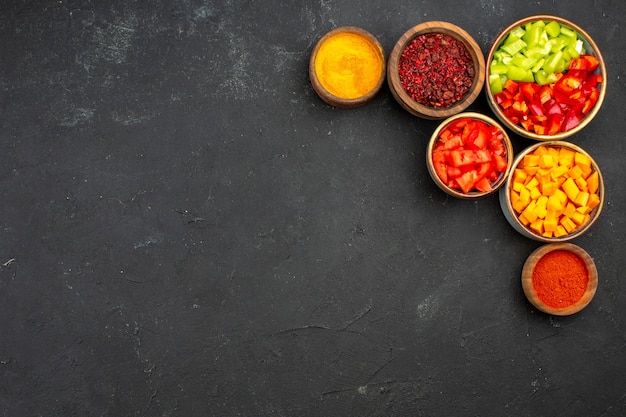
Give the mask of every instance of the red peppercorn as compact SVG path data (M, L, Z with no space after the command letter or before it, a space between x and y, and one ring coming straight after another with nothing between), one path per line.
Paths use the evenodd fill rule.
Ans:
M432 107L443 108L448 107L461 100L471 87L475 72L471 55L463 43L448 35L440 33L427 33L415 37L404 49L399 59L398 66L400 81L403 88L413 100L421 104Z

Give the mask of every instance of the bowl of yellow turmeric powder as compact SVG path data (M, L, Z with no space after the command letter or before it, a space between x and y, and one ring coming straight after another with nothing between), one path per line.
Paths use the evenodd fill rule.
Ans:
M482 90L485 79L484 69L485 59L480 47L470 34L460 27L449 22L432 21L421 23L406 31L396 43L388 58L387 79L391 92L398 103L411 114L426 119L444 119L466 110L475 100Z
M524 293L531 304L544 313L561 316L571 315L584 309L592 300L596 292L598 284L598 273L594 262L590 255L582 248L572 243L552 243L537 248L527 259L523 267L521 281Z
M309 65L309 75L313 88L323 101L331 105L340 108L353 108L363 105L372 100L382 87L385 79L386 63L385 54L381 44L371 33L361 28L350 26L345 26L334 29L322 36L316 44L311 55Z
M566 141L548 141L537 143L520 152L513 162L513 168L505 184L499 191L500 205L506 218L516 231L531 239L548 243L560 243L572 240L585 234L599 218L605 199L605 188L602 174L597 163L583 148Z

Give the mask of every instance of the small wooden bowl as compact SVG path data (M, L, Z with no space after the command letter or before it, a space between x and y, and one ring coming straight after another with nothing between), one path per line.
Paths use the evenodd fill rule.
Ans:
M405 32L395 45L389 57L387 71L387 78L392 94L402 107L410 113L421 118L434 120L447 118L463 111L474 102L481 91L485 80L485 63L484 56L477 42L463 29L451 23L439 21L432 21L419 24ZM475 73L470 89L461 100L450 106L438 108L425 105L416 101L406 92L401 83L398 66L401 55L409 43L413 41L416 37L428 33L441 33L452 37L463 44L471 56Z
M539 234L532 230L521 222L513 206L511 198L511 190L513 186L513 174L509 175L504 185L500 188L499 197L501 208L505 217L511 226L522 235L533 240L549 243L561 243L570 241L583 235L591 228L598 219L604 205L605 197L605 187L602 174L598 165L592 157L584 150L578 146L566 141L551 141L549 142L538 142L528 147L518 154L513 162L512 173L513 173L525 156L534 151L540 146L557 147L565 147L584 154L591 160L591 166L593 170L598 172L599 180L598 194L600 198L600 203L590 213L590 220L581 227L564 236L558 237L546 237Z
M519 20L511 24L501 32L492 45L489 52L486 60L485 75L486 82L485 91L488 103L490 107L500 121L508 128L520 136L539 141L544 141L563 140L579 132L592 121L600 109L604 100L607 89L607 73L605 61L597 45L588 33L583 30L582 28L570 21L560 17L549 15L536 15ZM528 131L521 126L512 122L504 113L502 109L497 103L493 94L489 80L490 72L490 65L493 59L494 54L511 31L518 27L537 20L550 21L555 21L576 31L585 48L587 53L595 56L601 62L595 72L603 76L603 81L599 86L599 94L597 102L581 121L579 125L570 130L553 135L541 135Z
M426 153L426 161L429 174L438 187L451 196L468 200L481 198L496 192L506 181L509 175L513 165L514 153L512 143L505 129L493 119L485 115L472 112L463 112L450 117L443 121L437 128L432 135L429 142ZM458 119L477 119L482 121L489 125L497 127L503 134L503 141L506 149L507 165L506 171L501 174L497 181L493 183L491 191L474 191L467 193L451 188L441 180L434 167L433 157L433 149L437 141L442 130Z
M548 314L562 316L570 315L578 312L585 308L592 300L596 292L598 284L598 273L594 262L590 255L584 250L578 246L570 243L554 243L541 246L533 252L527 259L523 267L521 281L524 293L531 304L541 311ZM575 303L563 308L556 308L546 305L538 296L533 285L533 272L535 267L540 259L547 254L556 250L563 250L571 252L579 257L584 262L588 272L588 282L586 290L580 299Z
M372 100L380 90L384 82L385 78L386 65L385 54L381 44L372 34L365 30L357 27L349 26L344 26L332 30L324 35L316 44L312 52L309 63L309 74L311 83L314 89L321 99L333 106L346 109L359 107ZM318 58L318 54L324 43L334 36L345 33L356 35L365 40L377 55L380 67L380 72L377 83L371 89L361 96L354 98L345 98L337 96L324 87L323 83L316 71L316 63Z

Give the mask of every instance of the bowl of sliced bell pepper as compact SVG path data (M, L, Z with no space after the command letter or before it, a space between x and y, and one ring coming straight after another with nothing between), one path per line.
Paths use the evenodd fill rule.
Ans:
M504 184L512 168L514 153L512 144L506 131L497 121L483 114L472 112L463 112L448 118L439 125L432 135L427 148L426 157L427 168L431 177L438 187L450 195L464 199L477 199L493 193Z
M556 243L570 241L586 233L598 219L603 208L605 197L605 188L602 174L596 162L584 149L567 141L542 141L530 146L518 154L513 163L512 171L499 193L500 205L506 218L516 231L530 239L550 243Z
M540 141L563 140L578 132L591 122L598 112L605 98L607 86L607 75L605 62L596 43L581 27L563 18L549 15L537 15L518 20L502 31L493 43L486 60L486 94L489 105L497 117L505 126L521 136Z

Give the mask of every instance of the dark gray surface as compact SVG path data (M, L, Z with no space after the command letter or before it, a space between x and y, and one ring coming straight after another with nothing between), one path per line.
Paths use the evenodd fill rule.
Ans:
M4 1L0 7L0 146L0 313L0 415L9 416L620 416L626 415L626 345L624 145L626 5L620 1L328 1L310 2L251 1L189 2ZM597 119L571 140L589 151L602 168L608 190L602 218L577 242L594 257L601 277L596 297L585 311L565 319L538 313L524 298L519 280L523 261L539 244L516 234L503 217L496 196L476 202L454 200L435 187L423 163L426 142L437 123L413 118L395 102L386 86L373 102L356 110L336 110L321 102L309 85L307 67L312 46L327 30L344 25L362 26L377 36L388 53L405 30L426 20L447 20L470 31L485 52L502 28L519 18L542 13L561 15L586 28L602 49L609 70L609 92ZM490 113L483 95L470 109ZM513 136L517 151L530 143Z

